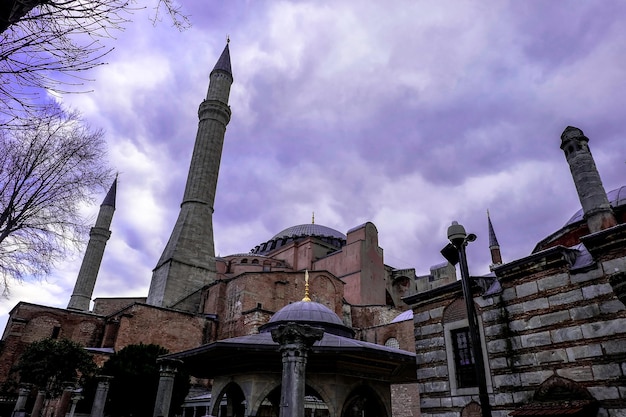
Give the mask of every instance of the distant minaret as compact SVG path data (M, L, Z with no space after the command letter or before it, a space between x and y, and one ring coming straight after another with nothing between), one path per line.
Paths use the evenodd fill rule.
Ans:
M564 151L566 159L569 165L589 230L593 233L616 225L617 223L603 186L593 158L588 146L588 139L581 130L575 127L568 126L561 135L562 142L560 147Z
M110 227L115 209L117 178L116 178L110 188L100 208L95 225L90 231L90 237L81 266L76 283L67 308L70 309L84 311L89 311L92 296L97 276L103 256L106 244L111 234Z
M231 113L228 103L230 88L233 81L228 42L210 75L210 81L206 99L200 104L198 129L180 213L169 240L154 270L147 299L148 304L164 307L173 307L181 300L215 280L216 272L212 220L213 208L223 145L226 127L230 120ZM197 305L191 306L187 304L176 307L186 310L193 310Z
M491 255L491 261L490 270L497 266L502 264L502 258L500 248L490 217L489 211L487 211L488 222L489 242L489 247Z

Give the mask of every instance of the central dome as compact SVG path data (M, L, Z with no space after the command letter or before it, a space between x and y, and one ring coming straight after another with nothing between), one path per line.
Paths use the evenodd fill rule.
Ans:
M336 249L333 250L337 250L346 245L346 235L334 229L321 225L312 223L310 224L303 224L289 227L276 234L266 242L260 244L251 250L251 254L259 254L264 255L290 243L296 241L311 237L314 237L330 245Z
M315 236L336 238L345 240L346 236L342 233L334 229L318 224L302 224L300 225L292 226L285 229L273 236L272 239L282 238L286 237Z
M345 337L353 337L354 333L353 330L346 326L344 324L337 314L324 305L320 303L309 301L300 301L289 304L278 311L274 314L267 324L261 326L259 330L261 333L270 331L278 326L292 322L300 323L322 328L326 332Z

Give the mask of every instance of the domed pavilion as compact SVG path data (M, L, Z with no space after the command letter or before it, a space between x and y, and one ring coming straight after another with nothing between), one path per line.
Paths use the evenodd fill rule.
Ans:
M416 382L415 354L398 349L354 339L354 331L343 323L337 314L321 303L310 301L307 294L302 301L291 303L276 312L268 322L260 327L258 333L217 341L189 350L163 356L160 360L162 364L178 362L191 376L213 380L210 415L220 417L268 416L367 417L380 417L391 416L391 385Z

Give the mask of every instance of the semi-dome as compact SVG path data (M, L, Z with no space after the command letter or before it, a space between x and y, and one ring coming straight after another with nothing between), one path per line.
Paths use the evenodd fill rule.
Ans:
M624 205L626 205L626 186L622 186L607 193L607 198L612 208L615 209ZM583 209L580 209L568 220L565 226L581 221L584 217L584 213Z
M326 332L345 337L354 337L354 331L343 324L342 320L331 310L323 304L311 301L300 301L289 304L278 311L274 314L267 324L260 327L259 332L268 332L281 325L292 322L310 325L316 327L321 327Z

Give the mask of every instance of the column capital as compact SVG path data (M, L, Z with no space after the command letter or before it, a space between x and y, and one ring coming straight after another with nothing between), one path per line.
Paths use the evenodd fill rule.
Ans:
M304 324L300 324L293 322L291 322L284 325L281 325L271 331L272 339L282 346L293 345L299 345L303 347L309 348L317 341L322 339L324 333L323 329Z

